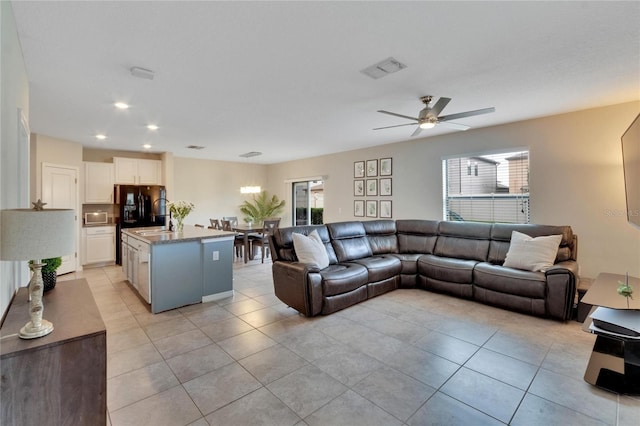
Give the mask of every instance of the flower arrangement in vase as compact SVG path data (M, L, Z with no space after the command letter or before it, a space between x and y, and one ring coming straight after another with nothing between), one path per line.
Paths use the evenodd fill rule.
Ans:
M169 210L172 216L172 217L176 219L176 232L183 232L183 221L187 215L189 215L195 208L194 204L190 202L184 201L179 201L175 202L169 202Z

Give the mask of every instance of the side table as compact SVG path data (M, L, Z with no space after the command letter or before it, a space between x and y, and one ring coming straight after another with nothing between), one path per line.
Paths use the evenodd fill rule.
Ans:
M618 281L624 281L625 276L605 273L598 276L582 300L585 302L594 305L583 325L583 330L597 335L591 356L584 375L585 381L591 384L616 393L635 395L640 395L640 339L621 335L603 330L593 326L591 316L598 306L614 309L627 309L626 299L617 294ZM640 322L640 302L636 298L631 300L628 308L635 311ZM629 282L634 289L640 289L640 279L629 276Z

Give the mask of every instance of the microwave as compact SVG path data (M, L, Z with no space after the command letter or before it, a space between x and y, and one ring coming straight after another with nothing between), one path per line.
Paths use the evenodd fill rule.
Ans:
M108 213L106 212L95 212L91 213L85 213L84 221L85 225L92 225L107 224L109 223L108 218Z

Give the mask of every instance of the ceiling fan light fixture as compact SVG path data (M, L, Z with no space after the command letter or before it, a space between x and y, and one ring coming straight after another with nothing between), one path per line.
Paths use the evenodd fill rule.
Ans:
M435 127L436 123L431 121L427 121L423 122L418 126L422 129L430 129Z

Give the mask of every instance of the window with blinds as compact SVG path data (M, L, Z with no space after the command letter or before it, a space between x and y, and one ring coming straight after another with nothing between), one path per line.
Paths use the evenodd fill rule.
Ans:
M519 151L475 155L451 158L443 160L443 172L444 220L515 223L529 223L530 219L529 210L529 151Z

